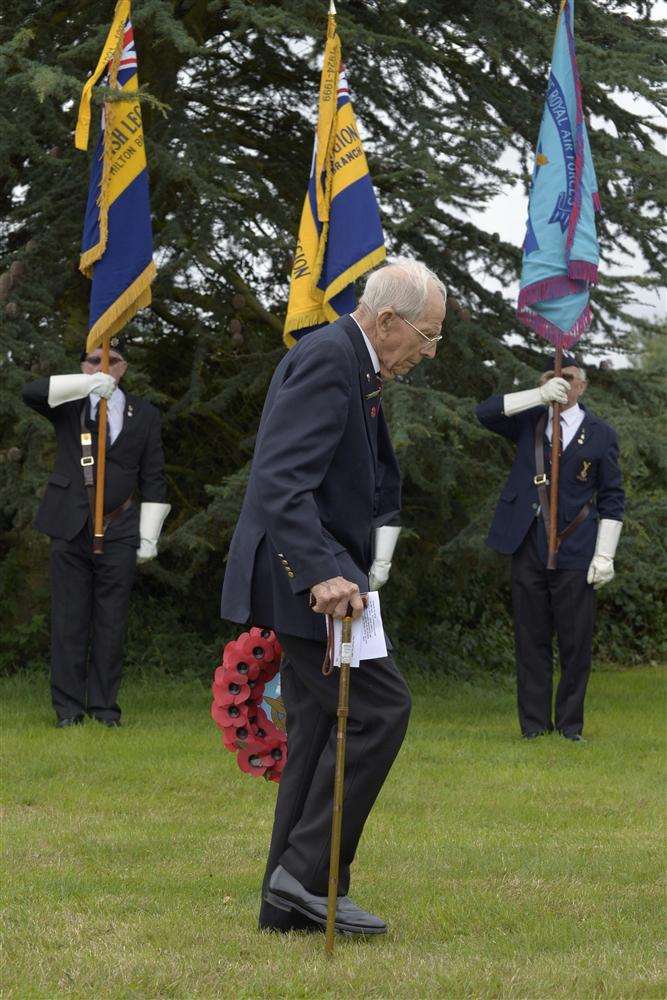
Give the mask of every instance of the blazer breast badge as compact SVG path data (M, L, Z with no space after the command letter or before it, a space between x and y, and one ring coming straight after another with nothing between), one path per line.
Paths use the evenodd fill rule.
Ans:
M582 460L581 466L576 476L576 479L583 482L587 482L592 463L592 461Z

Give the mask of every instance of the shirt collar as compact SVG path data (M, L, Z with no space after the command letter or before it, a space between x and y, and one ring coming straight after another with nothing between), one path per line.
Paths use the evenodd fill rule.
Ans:
M380 370L380 362L376 351L369 339L354 316L350 313L350 318L354 321L361 333L367 348L374 369L377 375Z
M120 387L117 387L107 401L109 409L113 409L115 411L124 411L125 395ZM95 413L99 404L100 396L93 394L90 396L91 406L91 412Z
M573 424L579 417L583 413L578 403L575 403L574 405L563 412L561 412L561 418L569 425Z

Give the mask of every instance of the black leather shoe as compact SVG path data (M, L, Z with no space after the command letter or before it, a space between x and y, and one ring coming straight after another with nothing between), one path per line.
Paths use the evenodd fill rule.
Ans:
M56 728L66 728L83 724L84 719L84 715L82 714L77 716L60 718L56 721Z
M272 874L268 889L264 895L264 901L279 909L295 911L322 926L326 926L327 910L327 897L309 893L302 884L279 865ZM387 931L386 924L379 918L361 909L348 897L339 897L337 903L335 925L336 930L344 934L368 935L383 934Z
M259 930L280 933L287 933L291 931L322 933L325 927L314 922L302 914L292 909L285 910L274 906L264 900L261 905L258 924Z
M117 728L121 727L121 723L120 719L107 719L93 715L92 718L99 723L109 728Z
M586 742L586 741L582 734L578 733L571 733L569 734L562 731L561 735L566 739L575 742Z
M522 734L523 739L531 740L543 735L548 735L548 730L540 730L542 731L526 732Z

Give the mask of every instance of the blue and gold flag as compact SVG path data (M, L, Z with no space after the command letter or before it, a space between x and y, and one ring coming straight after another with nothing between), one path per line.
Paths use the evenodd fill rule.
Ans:
M598 278L599 247L596 234L595 213L600 207L596 177L584 117L574 38L574 0L562 0L529 199L529 211L517 314L520 320L557 347L568 348L579 339L591 323L589 288Z
M138 89L137 60L130 14L130 0L119 0L105 45L95 70L84 86L75 136L76 148L87 150L90 130L90 100L92 88L102 74L106 73L104 84L127 94L127 98L104 102L101 130L91 169L80 262L81 271L92 279L87 350L92 350L123 327L137 312L151 301L150 285L155 276L147 167L140 105L136 95Z
M289 302L284 331L284 342L288 348L310 330L353 310L356 304L354 280L382 261L386 254L378 207L352 106L344 67L341 61L341 44L336 30L335 11L332 3L329 16L327 39L320 88L317 129L308 188L304 203L291 277Z

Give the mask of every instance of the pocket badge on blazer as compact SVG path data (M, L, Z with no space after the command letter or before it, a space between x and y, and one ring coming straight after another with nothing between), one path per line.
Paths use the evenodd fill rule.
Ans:
M581 466L576 476L576 479L583 482L587 482L589 473L592 465L592 462L586 460L582 460Z

